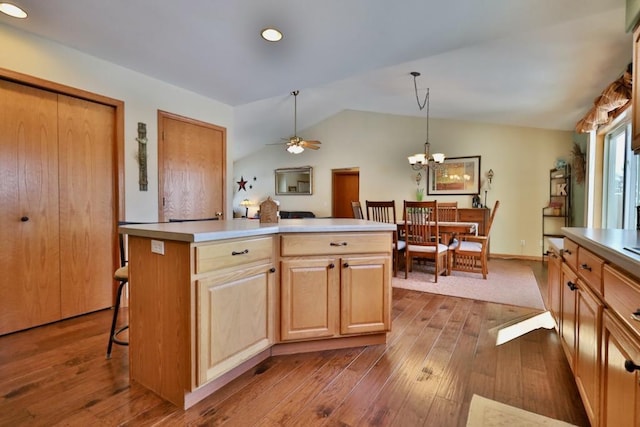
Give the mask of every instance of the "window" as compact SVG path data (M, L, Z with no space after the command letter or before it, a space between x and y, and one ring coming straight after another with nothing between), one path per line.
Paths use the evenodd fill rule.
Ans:
M606 134L604 149L603 192L603 204L602 208L603 228L617 228L636 229L636 206L640 203L638 179L638 174L640 158L631 152L631 127L630 123L625 123Z

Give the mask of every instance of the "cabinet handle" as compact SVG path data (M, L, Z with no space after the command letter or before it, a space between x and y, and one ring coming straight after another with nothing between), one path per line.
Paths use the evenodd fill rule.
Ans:
M269 270L270 273L274 273L276 272L276 268L275 267L271 267Z
M570 281L568 281L567 284L571 291L574 291L578 289L578 286L574 283Z
M640 321L640 308L639 308L631 314L631 317L633 320Z
M246 249L242 251L232 251L232 256L247 254L250 252L248 251L250 250Z
M563 252L569 255L573 254L572 253L572 251L568 249L564 249Z
M581 264L580 267L581 269L589 271L592 271L592 268L585 263L583 264Z
M632 360L625 360L624 366L627 371L631 373L635 371L636 370L640 370L640 366L636 365Z
M330 246L347 246L347 242L340 242L338 243L332 242L331 241Z
M20 219L20 221L25 222L29 221L29 217L26 216L22 216Z
M335 264L334 263L330 263L328 267L330 269L331 269L335 268Z
M343 267L346 268L350 267L349 266L349 264L350 263L347 262L343 263Z

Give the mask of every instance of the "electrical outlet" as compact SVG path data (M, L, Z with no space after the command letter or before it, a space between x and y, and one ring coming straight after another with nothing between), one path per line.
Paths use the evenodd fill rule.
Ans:
M525 240L521 240L520 243L521 246L525 246L526 243Z

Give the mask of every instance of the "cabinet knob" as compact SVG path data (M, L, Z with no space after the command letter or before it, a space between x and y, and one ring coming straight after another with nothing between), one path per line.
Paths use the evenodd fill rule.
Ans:
M346 268L350 267L349 266L349 264L350 263L347 262L343 263L343 267Z
M330 269L331 269L335 268L335 264L334 263L330 263L328 267Z
M29 217L26 216L22 216L20 219L21 222L25 222L29 221Z
M579 288L578 287L575 283L574 283L570 281L569 282L568 280L567 285L570 289L570 290L574 291Z
M632 373L633 372L636 370L640 370L640 366L636 365L632 360L625 360L624 366L627 371Z
M581 264L580 267L581 269L589 271L592 271L592 268L585 263L586 264Z
M269 270L270 273L274 273L276 272L276 268L275 267L271 267Z

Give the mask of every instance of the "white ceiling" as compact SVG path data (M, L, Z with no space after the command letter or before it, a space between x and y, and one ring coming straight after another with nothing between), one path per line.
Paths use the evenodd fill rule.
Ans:
M298 88L298 129L303 129L345 109L422 116L415 99L411 70L423 73L418 79L421 97L428 86L431 92L431 117L457 119L554 129L572 130L597 95L627 67L632 55L631 35L625 33L624 0L302 0L48 0L14 0L30 14L26 21L0 16L0 21L233 106L235 119L234 159L239 158L293 133L293 99L289 92ZM280 43L267 43L258 36L261 28L276 25L285 35Z

